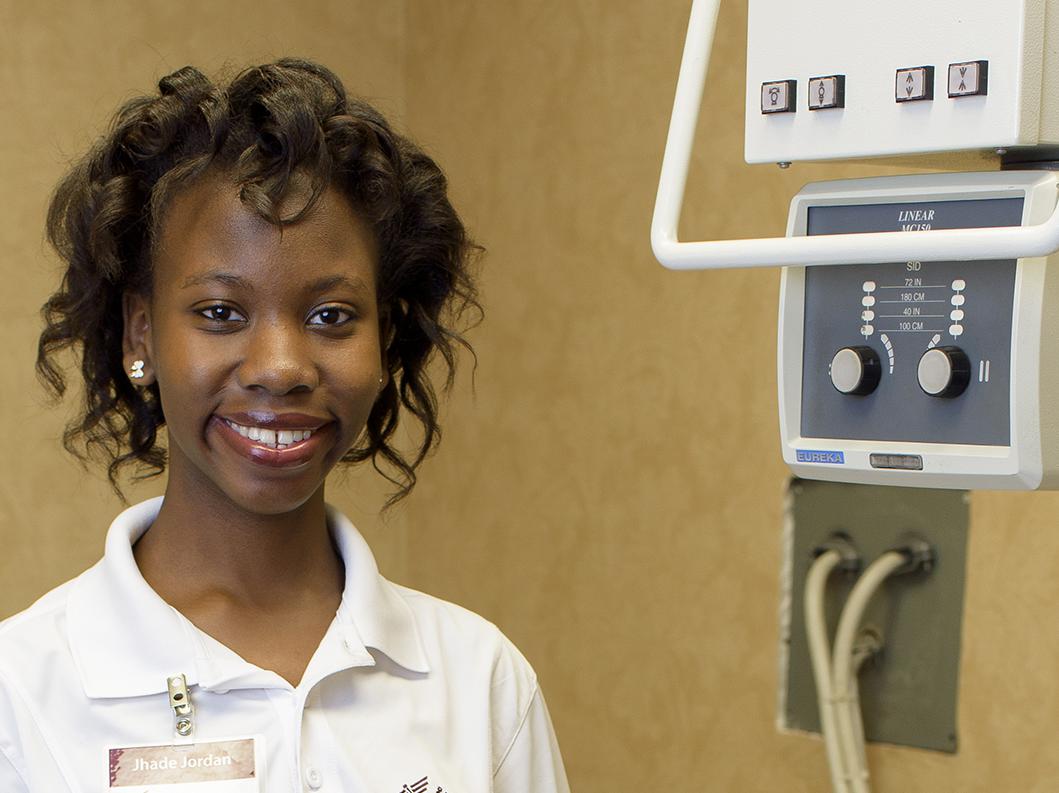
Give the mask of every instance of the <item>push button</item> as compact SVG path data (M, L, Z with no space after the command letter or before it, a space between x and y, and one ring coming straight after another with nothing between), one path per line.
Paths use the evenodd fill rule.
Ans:
M808 103L809 110L815 110L844 107L844 74L811 78L809 82Z
M895 101L900 102L929 101L934 99L934 66L922 66L900 69L896 71L895 94Z
M953 98L987 94L988 61L984 60L950 64L948 76L948 97Z
M796 108L796 100L797 80L784 80L763 83L761 90L761 112L765 114L795 112Z

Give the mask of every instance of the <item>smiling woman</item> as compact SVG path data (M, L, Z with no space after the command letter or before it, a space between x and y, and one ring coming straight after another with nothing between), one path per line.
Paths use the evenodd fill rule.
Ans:
M400 135L369 105L348 97L334 74L316 64L290 59L242 72L228 86L218 87L191 66L162 78L159 96L131 99L117 114L110 130L58 186L49 212L48 237L69 264L63 286L43 308L48 323L40 339L38 371L56 396L65 393L65 380L55 361L56 352L71 345L82 346L88 408L64 436L68 450L83 457L101 453L115 488L122 468L132 465L149 477L165 470L166 453L157 443L157 429L167 422L157 385L149 375L134 388L125 375L129 355L115 356L121 304L130 295L151 295L159 262L184 227L166 237L166 224L193 225L198 246L208 246L211 259L186 277L195 280L209 276L236 287L228 256L249 244L268 245L255 235L288 233L329 194L331 227L318 217L310 223L317 235L309 252L341 265L350 224L333 223L339 211L361 228L363 255L372 257L387 379L366 425L363 442L344 453L345 463L370 459L399 486L396 499L408 493L415 481L415 469L439 440L436 393L424 370L431 356L440 354L452 379L458 346L466 345L455 326L466 313L479 310L468 266L475 249L446 195L446 179L434 162ZM211 231L199 215L219 210L201 195L219 187L238 197L238 213ZM408 458L390 443L402 413L421 424L421 444Z
M337 790L564 791L568 788L551 723L532 668L496 627L470 612L382 579L363 537L324 497L325 477L338 464L369 460L398 486L393 501L413 488L416 468L439 439L437 397L426 370L431 357L441 356L451 385L463 312L478 309L468 263L476 250L448 199L442 171L367 105L349 98L333 73L312 62L288 59L247 70L220 86L189 66L160 80L160 95L133 99L120 110L110 130L57 187L48 218L49 238L68 264L62 286L45 305L37 371L58 397L67 387L55 355L70 346L80 353L86 408L66 432L65 446L85 460L102 453L114 488L124 467L138 466L142 477L168 472L165 496L130 507L111 524L103 561L0 626L0 791L84 791L109 774L109 788L140 792L159 785L237 780L245 791ZM418 447L407 456L390 441L405 415L422 429ZM190 752L240 762L186 762Z
M328 472L355 446L390 376L383 359L383 327L376 289L377 254L373 235L343 193L329 186L297 223L281 228L245 207L230 175L208 173L171 200L158 236L150 292L126 292L124 303L124 358L145 361L145 381L155 380L169 439L169 502L179 493L195 493L189 501L202 502L203 492L257 513L290 514L320 489Z

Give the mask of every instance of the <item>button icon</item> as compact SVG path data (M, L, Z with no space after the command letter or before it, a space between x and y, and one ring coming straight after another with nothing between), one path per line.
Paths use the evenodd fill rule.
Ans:
M895 90L895 102L931 101L934 97L934 66L921 66L898 69L896 73Z
M810 110L815 110L844 107L844 74L810 78L808 101Z
M948 97L953 98L987 94L988 61L984 60L950 64L948 75Z
M795 112L797 80L783 80L763 83L761 91L761 110L763 114Z

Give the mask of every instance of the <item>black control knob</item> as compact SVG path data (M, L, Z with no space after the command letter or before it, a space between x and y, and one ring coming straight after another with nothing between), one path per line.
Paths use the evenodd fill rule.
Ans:
M962 394L970 382L971 364L969 358L961 348L953 346L931 348L926 351L921 358L918 367L918 379L920 387L928 395L941 398L953 398Z
M840 349L832 359L830 370L831 381L839 392L849 395L866 395L872 393L879 384L882 370L880 358L872 348L867 346L854 346Z

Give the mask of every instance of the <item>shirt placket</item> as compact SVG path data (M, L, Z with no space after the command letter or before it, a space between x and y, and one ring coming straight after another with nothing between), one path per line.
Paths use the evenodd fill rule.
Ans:
M306 678L295 694L299 694L297 714L298 722L295 726L297 773L301 790L316 793L331 791L338 793L356 793L359 787L342 772L337 760L342 750L335 742L332 729L321 701L320 683L336 674L348 673L351 667L374 665L374 660L342 610L329 629L305 673Z
M268 688L266 692L278 716L284 738L284 745L290 748L288 752L278 753L289 768L288 779L290 793L299 793L304 789L301 772L300 742L301 738L301 721L304 704L298 691L291 688Z
M301 747L302 779L306 790L316 793L323 791L339 791L343 793L356 793L348 788L349 780L340 778L340 771L335 761L339 748L335 745L325 712L321 705L318 687L314 687L307 699L302 715Z

